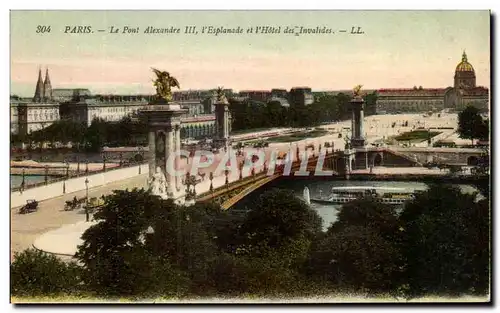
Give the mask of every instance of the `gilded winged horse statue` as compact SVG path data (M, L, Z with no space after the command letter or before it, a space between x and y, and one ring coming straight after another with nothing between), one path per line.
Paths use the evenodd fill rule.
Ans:
M172 100L172 93L171 88L176 87L180 89L180 85L177 79L169 74L169 72L163 71L157 70L159 69L152 68L153 71L157 76L156 80L153 80L153 84L156 88L156 94L158 98L166 100L167 102Z
M222 87L218 87L215 91L215 93L217 101L222 102L227 101L226 96L225 98L224 88Z
M362 85L358 85L354 87L353 92L353 96L356 97L361 97L362 95L361 96L361 91Z

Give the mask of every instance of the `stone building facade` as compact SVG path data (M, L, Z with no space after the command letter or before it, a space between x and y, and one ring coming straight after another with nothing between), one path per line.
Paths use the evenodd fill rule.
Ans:
M454 83L453 87L429 89L430 88L415 87L411 89L381 89L377 90L377 100L376 109L378 114L389 113L420 112L435 111L445 109L449 109L458 111L462 110L469 105L473 105L482 110L488 110L489 100L489 89L476 85L476 75L473 67L468 61L466 53L464 52L461 60L455 68Z

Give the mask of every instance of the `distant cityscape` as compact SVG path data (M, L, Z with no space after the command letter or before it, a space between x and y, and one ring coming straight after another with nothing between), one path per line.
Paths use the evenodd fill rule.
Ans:
M27 98L11 95L10 100L10 123L12 134L25 135L44 128L59 120L70 120L90 124L93 119L100 118L106 121L117 121L127 116L134 116L138 110L152 100L153 95L142 94L130 95L108 94L93 94L89 89L73 88L66 89L58 88L52 88L49 69L46 69L44 79L40 68L35 88L35 92L33 98ZM365 93L373 93L377 94L376 109L376 114L386 114L437 111L445 109L460 110L471 104L481 110L488 110L489 102L489 92L488 88L476 85L476 74L464 51L461 60L455 68L453 87L441 88L424 88L420 86L404 89L383 88L375 90L364 90ZM225 89L226 96L234 102L252 101L264 104L274 102L278 102L282 107L305 106L310 105L321 95L352 94L352 90L313 91L311 87L293 87L289 90L278 88L267 90L244 90L237 92L232 89ZM201 117L200 122L213 122L214 105L215 101L214 89L204 90L191 90L177 91L173 93L173 101L178 102L183 108L188 110L184 118Z

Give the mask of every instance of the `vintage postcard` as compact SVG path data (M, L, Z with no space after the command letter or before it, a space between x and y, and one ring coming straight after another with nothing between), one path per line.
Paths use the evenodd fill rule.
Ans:
M491 286L490 95L490 11L10 11L10 290L12 303L105 303L110 302L181 303L387 303L460 302L489 303Z

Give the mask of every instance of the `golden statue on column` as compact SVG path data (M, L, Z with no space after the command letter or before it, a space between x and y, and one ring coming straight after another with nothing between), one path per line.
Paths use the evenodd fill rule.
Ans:
M216 98L218 102L226 103L227 101L227 99L224 92L224 88L222 87L218 87L215 92Z
M360 97L362 96L361 92L361 88L363 87L362 85L358 85L353 88L353 96L356 97Z
M153 71L157 76L156 80L153 80L153 84L156 88L156 94L158 98L168 101L172 101L172 93L171 88L176 87L180 89L180 85L177 79L169 74L169 72L163 71L157 70L159 69L152 68Z

